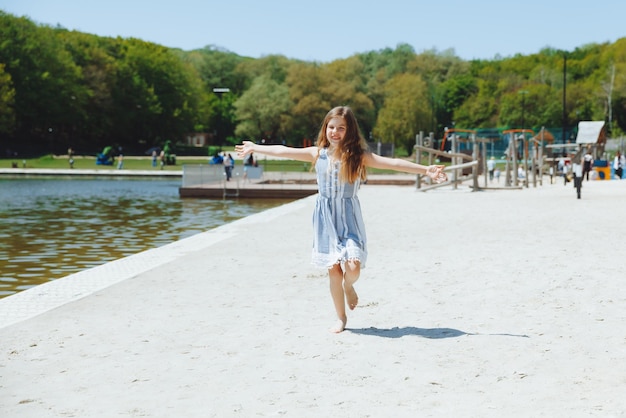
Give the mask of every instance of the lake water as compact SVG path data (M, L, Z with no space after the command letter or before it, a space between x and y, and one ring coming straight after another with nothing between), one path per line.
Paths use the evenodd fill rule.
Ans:
M287 202L287 200L270 199L242 200L181 199L178 194L181 179L78 178L0 178L0 298L61 277L120 258L170 243Z

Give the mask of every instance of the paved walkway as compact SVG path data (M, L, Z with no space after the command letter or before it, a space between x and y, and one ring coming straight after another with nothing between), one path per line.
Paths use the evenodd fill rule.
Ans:
M315 195L177 242L97 267L0 300L0 409L2 417L235 417L268 416L311 417L465 416L472 417L584 416L625 417L626 298L623 291L623 236L618 219L626 201L626 181L585 182L581 201L576 199L573 187L560 184L520 190L470 192L468 188L443 188L422 193L409 186L363 186L360 194L368 232L370 256L357 287L361 303L350 315L347 331L337 336L326 331L334 320L326 273L309 266L310 221Z

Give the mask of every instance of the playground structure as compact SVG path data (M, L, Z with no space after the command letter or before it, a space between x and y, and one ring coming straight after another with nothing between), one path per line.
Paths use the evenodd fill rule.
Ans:
M478 145L480 141L476 136L476 131L464 129L447 129L439 149L432 147L435 143L433 134L432 132L426 140L422 131L416 137L416 144L414 148L416 152L416 162L420 163L422 154L427 153L428 166L434 164L436 157L440 161L450 161L451 165L446 167L444 171L450 173L448 182L436 184L431 183L429 178L425 179L427 185L422 186L422 175L417 175L416 186L417 190L426 191L442 186L451 185L456 189L461 181L465 180L465 176L471 174L472 180L472 186L474 190L478 190L479 162L481 158ZM471 155L467 152L460 152L460 145L462 141L471 145ZM465 138L461 139L460 133L464 134ZM446 151L447 146L450 151ZM470 150L466 146L466 151ZM449 148L447 145L449 141Z
M495 138L479 137L476 130L464 129L447 129L437 149L432 146L436 142L432 133L426 139L422 131L416 138L415 148L417 155L417 161L421 160L423 153L427 155L428 164L432 164L437 161L450 161L451 165L444 170L449 173L449 181L441 184L431 184L428 178L424 180L429 184L422 185L422 176L418 176L416 188L426 191L436 187L451 185L456 188L458 184L471 178L471 187L475 190L494 188L520 188L524 186L529 187L529 175L532 180L533 186L541 185L544 172L545 158L543 151L546 143L554 139L548 131L543 128L536 136L534 131L529 129L512 129L503 131L502 135L509 140L505 151L504 185L495 187L489 185L488 176L484 175L484 185L480 187L478 177L483 173L488 173L487 162L488 146L494 142Z
M539 134L535 135L534 131L530 129L511 129L503 131L503 135L509 137L509 143L505 155L506 159L505 166L505 185L509 187L518 187L522 184L528 187L530 182L529 173L532 177L533 186L536 187L538 181L540 185L543 185L543 180L544 157L543 152L546 141L553 137L543 127Z
M477 131L472 129L468 129L446 128L441 143L439 147L440 151L450 151L455 149L455 145L459 140L463 140L467 141L472 135L476 136Z
M488 176L484 175L484 186L479 186L479 175L487 172L487 147L497 139L478 136L477 130L465 129L446 129L443 139L437 147L433 132L427 138L422 131L416 137L416 161L421 162L425 153L429 165L441 160L452 163L444 170L449 173L449 181L441 184L431 184L430 179L417 175L416 188L424 192L436 187L451 185L455 188L462 182L471 179L471 187L475 190L494 188L518 188L543 185L543 178L547 167L551 177L557 174L557 164L559 160L567 159L573 161L579 161L588 149L596 162L603 158L606 141L606 131L604 121L580 121L578 127L576 142L555 144L554 136L543 127L537 134L531 129L509 129L502 131L501 136L508 142L504 154L504 187L491 187L488 183ZM610 175L603 172L603 167L596 167L600 179L610 179Z
M435 141L432 132L426 140L422 131L416 138L415 149L417 153L417 160L420 161L421 155L426 152L429 165L435 163L435 157L438 157L439 161L450 161L451 165L443 171L450 172L449 179L446 183L434 184L422 185L422 176L418 176L416 187L424 192L433 188L450 185L457 189L459 183L464 181L471 177L473 190L489 189L488 176L484 175L484 186L479 185L478 177L483 173L487 173L487 148L493 142L493 138L478 137L476 129L446 129L444 136L437 150L431 148ZM534 132L529 129L513 129L502 132L511 139L507 148L504 173L505 179L504 188L521 188L520 183L524 183L528 188L528 166L533 174L533 185L537 187L537 178L542 185L543 167L543 138L534 136ZM522 179L518 174L518 165L521 158L526 172ZM522 151L518 152L520 144Z

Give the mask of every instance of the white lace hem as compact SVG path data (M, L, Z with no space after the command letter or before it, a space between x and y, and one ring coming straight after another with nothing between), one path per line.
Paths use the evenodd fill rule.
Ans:
M346 252L333 254L327 254L317 253L313 251L311 264L318 268L324 268L329 269L333 267L334 265L339 264L343 265L346 261L358 261L361 268L365 268L365 264L367 256L363 251L359 251L358 250L359 254L346 254Z

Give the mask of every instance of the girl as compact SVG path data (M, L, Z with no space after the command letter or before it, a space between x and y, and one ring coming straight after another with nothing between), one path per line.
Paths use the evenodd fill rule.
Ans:
M241 158L253 152L313 163L317 174L318 195L313 215L314 238L312 254L313 265L329 269L330 291L338 319L330 331L338 334L345 329L347 323L346 302L351 311L358 305L358 298L354 285L360 275L360 269L365 267L367 257L366 236L362 214L357 194L361 180L366 180L366 168L388 169L416 174L425 174L437 182L447 181L447 177L441 165L424 166L400 159L379 156L367 150L367 145L359 129L356 118L349 107L341 106L331 110L325 117L318 135L316 146L301 148L293 148L280 145L260 145L245 140L242 145L236 145L236 151Z

